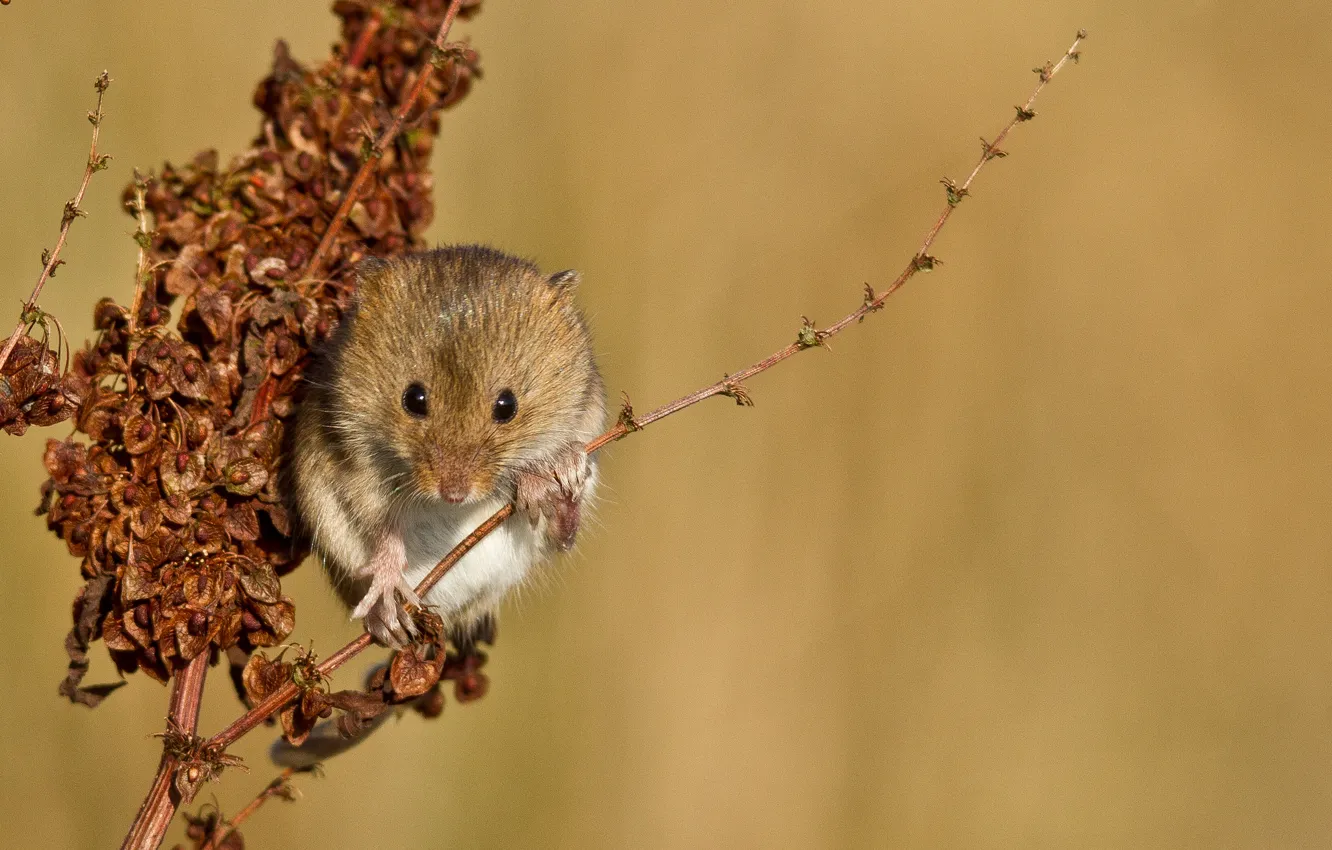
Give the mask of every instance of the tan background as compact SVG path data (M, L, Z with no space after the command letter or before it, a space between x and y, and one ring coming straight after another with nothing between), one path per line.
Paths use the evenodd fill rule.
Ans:
M262 811L246 830L250 847L1312 847L1332 844L1332 677L1330 248L1332 9L1328 3L1116 2L576 2L492 1L463 29L483 51L487 78L448 120L440 148L436 240L483 240L537 257L547 268L581 267L609 386L647 409L791 340L802 313L826 322L857 304L862 283L885 284L908 259L941 203L940 176L960 176L1035 80L1028 68L1060 53L1080 25L1092 30L1083 62L1059 77L936 247L946 266L911 285L870 323L752 383L753 411L715 400L613 448L604 460L607 495L577 554L506 610L488 699L427 724L413 717L301 785L303 801ZM335 31L324 2L14 2L0 11L0 297L7 312L27 293L85 156L92 77L105 67L114 75L103 142L115 168L97 178L46 303L81 341L98 295L128 296L135 250L116 200L129 172L215 144L228 156L254 131L249 95L281 34L303 58L322 56ZM94 713L56 700L76 563L34 517L43 433L0 440L4 565L0 572L0 845L98 847L117 844L155 765L165 691L141 676ZM353 633L311 568L286 583L300 604L296 636L326 653ZM207 791L229 812L267 781L264 731L237 748L254 768ZM220 676L202 726L216 731L236 710Z

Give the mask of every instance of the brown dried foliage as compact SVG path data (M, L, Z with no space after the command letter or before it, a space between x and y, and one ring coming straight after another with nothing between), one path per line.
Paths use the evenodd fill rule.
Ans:
M333 330L350 298L348 272L359 259L416 249L433 213L429 163L441 111L464 96L479 73L477 53L466 47L436 51L430 43L448 5L444 0L408 0L390 4L341 1L342 40L322 66L303 67L279 41L272 70L252 98L262 114L261 132L250 148L224 166L215 151L205 151L183 166L170 166L124 193L132 215L151 214L154 229L139 238L145 258L132 309L105 299L94 309L95 338L76 354L65 376L48 346L24 336L0 376L0 425L12 432L74 415L75 436L48 442L43 462L49 474L38 510L81 562L84 584L75 598L68 648L71 669L59 690L73 701L95 706L110 687L82 687L91 642L102 638L121 673L141 670L162 682L197 654L278 645L291 633L296 609L281 591L279 576L294 568L306 553L279 491L284 436L312 350ZM397 138L377 157L342 229L318 264L327 276L309 280L304 273L377 134L428 64L436 68ZM292 712L289 734L340 701L328 695L311 696ZM476 11L476 1L462 3L462 14Z
M442 682L452 681L457 702L468 702L484 696L490 682L481 669L487 658L475 642L494 643L494 623L465 638L447 633L439 616L427 611L416 614L420 640L394 653L389 663L373 671L364 691L348 690L330 692L312 654L296 647L294 661L284 661L286 649L271 661L263 652L252 653L241 676L247 702L257 705L291 681L299 687L299 697L280 711L278 715L286 740L298 747L305 741L316 723L339 710L338 731L346 738L358 737L391 705L409 705L424 716L437 717L443 710Z
M321 663L301 648L271 659L254 648L281 645L294 627L295 605L281 593L280 578L307 553L279 492L285 433L312 350L332 332L350 299L349 272L359 259L416 249L433 213L428 165L441 110L463 98L479 73L477 53L463 45L442 45L454 13L467 18L481 0L337 0L343 39L319 69L304 68L279 41L272 72L257 88L253 100L263 115L261 135L223 169L214 150L126 188L127 206L139 222L140 265L132 308L104 299L93 310L97 336L61 371L62 331L56 352L29 334L52 319L35 306L42 284L60 262L53 251L0 362L0 427L11 433L73 417L84 439L48 440L44 461L48 474L38 511L83 564L67 646L71 664L59 692L92 707L121 683L84 688L90 643L102 638L121 673L141 669L163 683L179 672L159 773L124 845L156 848L177 804L238 759L224 752L228 744L277 711L287 740L299 747L316 723L338 711L337 729L348 738L362 733L391 706L408 705L428 718L443 711L442 682L452 681L458 702L479 699L489 688L478 643L494 643L493 622L467 635L447 634L437 615L416 611L420 639L373 673L364 691L328 691L326 675L371 643L365 634ZM1005 155L998 146L1017 123L1033 118L1032 102L1087 36L1084 30L1062 58L1037 69L1041 82L960 185L944 180L948 203L905 270L880 295L867 285L860 307L823 330L804 317L795 342L722 380L637 417L626 395L617 425L588 444L589 452L714 395L752 405L744 381L860 322L915 274L939 265L928 250L986 162ZM225 651L249 713L210 739L194 735L204 671ZM229 823L216 812L189 817L187 836L195 847L244 847L237 826L271 796L290 796L288 769ZM422 593L513 510L507 505L467 537L422 582ZM94 138L85 178L104 167ZM62 218L62 244L82 191Z
M22 435L30 425L41 426L55 424L71 417L79 409L88 386L75 373L62 374L58 353L51 350L46 342L25 334L19 337L9 358L0 369L0 427L9 434Z

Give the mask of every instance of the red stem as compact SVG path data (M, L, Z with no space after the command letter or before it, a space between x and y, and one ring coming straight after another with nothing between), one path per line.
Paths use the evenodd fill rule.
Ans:
M244 807L231 818L225 821L219 821L212 833L198 850L215 850L269 799L283 792L297 768L290 768L285 769L263 789Z
M382 12L376 7L364 25L348 57L346 64L348 68L358 68L364 60L369 47L374 37L382 26Z
M394 114L390 124L381 134L355 175L341 203L310 260L305 273L305 279L318 279L322 264L332 249L335 240L345 223L376 163L399 133L408 114L429 82L435 67L430 61L426 61L419 70L417 78L411 89ZM461 5L462 0L451 0L433 43L433 50L442 51L446 43L447 36Z
M154 850L159 847L181 801L174 782L178 761L164 750L157 773L150 788L122 845L122 850ZM194 658L184 669L177 673L169 707L168 732L174 729L189 735L195 735L210 653L204 652Z
M937 263L927 252L980 171L988 161L1002 155L997 146L1016 124L1032 117L1031 106L1049 81L1070 59L1077 59L1077 49L1087 33L1080 31L1074 43L1058 62L1041 70L1041 81L1015 116L991 142L985 144L981 158L961 186L950 186L948 203L927 234L920 248L900 275L879 295L867 289L862 305L826 329L819 330L808 324L802 328L797 341L719 381L666 404L642 416L633 416L627 402L618 424L586 445L586 452L591 453L648 425L713 396L727 394L741 403L749 403L742 381L769 369L786 359L808 348L819 347L824 341L877 310L916 273ZM226 748L287 704L300 690L290 681L206 743L210 746ZM438 563L415 590L422 597L468 552L512 514L515 508L510 504L503 507L485 521ZM320 673L330 673L372 644L369 634L363 634L318 665Z
M46 282L54 273L55 268L60 264L59 255L65 244L70 227L81 212L80 206L93 173L105 167L104 161L106 157L99 158L97 146L102 118L102 105L104 94L110 83L109 75L105 72L94 82L98 93L95 110L87 115L93 126L89 156L78 192L74 198L66 205L57 242L47 259L36 283L25 304L19 321L0 352L0 370L4 366L28 324L26 316L36 308L38 299Z

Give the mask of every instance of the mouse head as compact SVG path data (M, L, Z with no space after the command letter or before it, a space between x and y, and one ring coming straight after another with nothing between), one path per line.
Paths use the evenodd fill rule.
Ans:
M535 265L488 248L465 245L387 260L366 260L358 269L359 284L355 305L334 338L325 384L330 392L330 417L352 461L371 464L396 498L435 498L454 503L477 501L512 489L514 473L551 457L571 443L588 440L600 428L605 402L585 323L572 298L579 276L572 270L544 276Z

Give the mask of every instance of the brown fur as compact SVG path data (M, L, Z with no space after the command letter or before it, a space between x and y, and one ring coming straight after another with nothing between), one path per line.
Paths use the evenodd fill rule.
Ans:
M570 445L581 445L601 430L605 412L604 392L585 323L573 300L575 272L544 276L534 264L482 246L448 247L386 261L367 260L359 270L359 289L354 306L333 336L311 376L308 393L298 412L294 469L296 506L344 599L354 605L365 585L353 579L355 564L331 563L348 550L332 542L336 529L325 528L313 494L333 490L354 538L369 540L406 501L436 499L455 485L472 491L473 500L498 496L512 500L519 472L541 466ZM423 419L406 414L402 405L403 391L415 381L427 388L429 412ZM506 387L516 395L519 410L512 421L499 425L492 420L492 405Z

